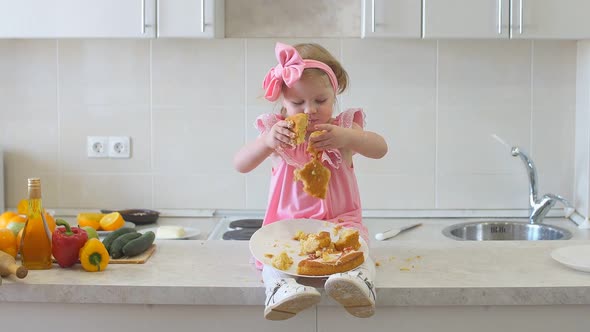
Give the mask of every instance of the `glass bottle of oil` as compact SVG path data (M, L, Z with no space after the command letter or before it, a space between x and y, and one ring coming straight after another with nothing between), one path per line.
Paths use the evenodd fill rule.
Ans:
M22 259L22 265L32 270L50 269L52 266L52 258L51 235L42 206L41 191L41 182L39 178L28 178L28 208L27 219L22 235L20 251Z

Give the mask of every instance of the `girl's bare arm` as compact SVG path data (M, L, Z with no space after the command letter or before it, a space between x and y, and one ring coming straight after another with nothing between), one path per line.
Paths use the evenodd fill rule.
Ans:
M235 154L233 162L235 169L239 172L243 173L247 173L253 170L265 160L274 150L266 145L263 135L255 140L249 143L244 146Z
M381 135L373 132L364 130L354 123L353 128L350 132L351 136L348 146L349 149L369 158L379 159L386 155L388 148L387 143Z
M382 158L388 152L388 146L382 136L373 132L365 131L354 122L352 128L344 128L330 124L326 124L316 125L314 129L326 131L321 135L310 139L314 148L320 150L333 149L335 148L340 149L345 148L369 158L378 159Z
M292 139L295 135L290 128L291 124L289 122L282 120L273 125L270 131L263 133L254 141L247 144L238 151L234 157L233 163L236 170L242 173L247 173L254 169L263 162L266 158L272 154L274 150L280 147L285 148L291 148L293 145Z

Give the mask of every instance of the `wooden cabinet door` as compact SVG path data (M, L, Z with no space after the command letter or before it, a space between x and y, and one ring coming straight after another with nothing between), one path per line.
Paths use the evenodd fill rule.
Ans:
M155 0L17 0L0 0L0 38L148 38L156 36L153 28L155 9Z
M590 38L590 0L512 0L511 34L511 38L518 39L586 39Z
M420 0L362 0L362 16L361 14L362 37L388 37L417 38L421 38L421 9L422 5Z
M505 39L509 38L509 0L423 0L423 38L464 38Z
M224 13L224 1L218 0L157 0L157 37L164 37L206 38L223 37Z

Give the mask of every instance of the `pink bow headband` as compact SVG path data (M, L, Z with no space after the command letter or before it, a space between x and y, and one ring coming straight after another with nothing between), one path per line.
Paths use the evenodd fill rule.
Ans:
M275 48L275 52L278 63L275 67L270 69L265 78L263 83L263 87L266 91L265 98L270 101L275 101L279 98L283 83L288 87L292 87L301 77L305 68L317 68L323 70L328 75L335 94L338 87L338 82L336 76L331 68L323 62L309 59L302 59L296 49L289 45L277 43Z

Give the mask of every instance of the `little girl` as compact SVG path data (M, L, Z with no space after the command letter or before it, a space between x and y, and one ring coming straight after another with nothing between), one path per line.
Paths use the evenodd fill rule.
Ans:
M280 114L264 114L257 118L256 125L260 132L259 138L241 148L234 157L234 166L240 172L245 173L257 168L266 158L271 157L272 166L269 201L263 226L286 219L308 218L333 222L344 227L356 228L368 244L368 231L362 223L360 197L352 159L355 154L377 159L382 158L387 152L388 147L384 139L376 133L363 130L365 113L360 109L349 109L333 117L336 95L347 89L348 75L341 65L326 49L316 44L301 44L293 46L277 43L275 49L278 65L270 69L264 80L265 98L273 102L280 99L282 106ZM301 285L293 278L265 264L262 268L262 276L266 287L265 318L271 320L281 320L289 318L320 301L320 293L313 287ZM331 275L325 282L326 293L344 306L349 313L358 317L371 317L375 312L375 290L373 284L375 269L373 261L366 255L365 262L355 270ZM321 160L331 173L326 199L320 199L307 195L300 181L294 181L293 172L310 161L307 145L322 151ZM307 135L314 131L321 130L325 131L321 136L306 139L305 143L295 146L293 139L295 135L285 118L298 113L306 113L309 119Z

